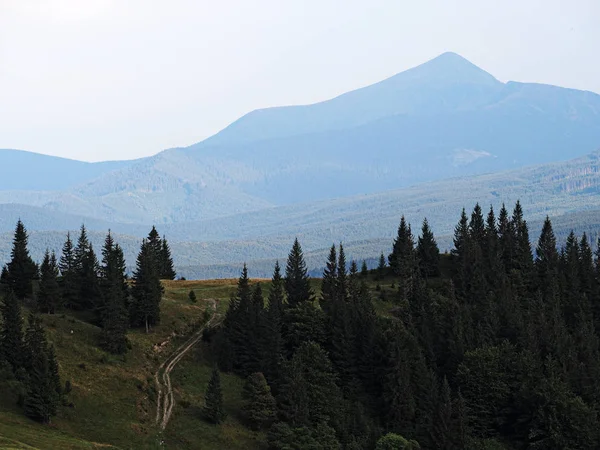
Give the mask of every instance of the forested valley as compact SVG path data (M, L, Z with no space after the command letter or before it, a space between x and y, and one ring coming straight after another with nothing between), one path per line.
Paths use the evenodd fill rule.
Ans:
M537 239L532 239L520 202L513 209L458 211L452 250L441 253L426 218L416 233L403 217L388 255L381 254L378 269L369 270L364 262L347 259L342 242L332 246L321 280L309 279L300 242L296 239L283 267L275 265L272 280L250 280L245 266L223 314L203 331L203 358L212 368L209 381L200 387L204 398L195 415L196 420L217 428L227 424L232 412L252 434L257 449L595 449L600 445L599 409L600 249L584 235L570 234L563 248L559 248L548 217ZM39 267L28 255L26 230L20 221L16 228L11 262L2 271L3 302L0 348L0 392L18 391L17 401L25 416L47 424L64 409L76 407L69 398L73 380L61 380L61 364L42 326L49 316L71 314L101 329L95 344L109 354L123 355L133 351L128 336L134 329L150 335L161 322L165 279L175 279L169 245L154 229L142 244L133 274L128 274L122 252L109 233L99 261L82 228L76 243L68 237L60 257L48 251ZM243 381L239 409L224 408L229 393L221 380L232 375ZM190 289L188 303L197 303L196 294ZM30 312L26 327L21 316Z

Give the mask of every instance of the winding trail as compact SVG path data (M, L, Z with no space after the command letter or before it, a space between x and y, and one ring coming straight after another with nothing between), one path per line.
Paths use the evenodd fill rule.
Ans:
M157 390L157 407L155 423L160 426L161 431L165 429L171 416L175 402L171 383L170 374L179 361L184 357L186 353L196 345L202 338L203 331L214 321L217 316L216 311L216 301L212 299L208 299L207 301L211 306L213 310L213 314L207 323L197 331L168 357L159 367L154 377Z

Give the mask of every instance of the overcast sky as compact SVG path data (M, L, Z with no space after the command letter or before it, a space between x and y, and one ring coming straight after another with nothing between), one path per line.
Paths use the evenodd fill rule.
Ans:
M250 110L268 106L316 102L377 81L451 50L460 54L502 80L541 82L600 92L600 1L596 0L339 0L222 0L126 0L0 0L0 148L15 148L91 161L134 158L149 155L170 147L190 145L210 136Z

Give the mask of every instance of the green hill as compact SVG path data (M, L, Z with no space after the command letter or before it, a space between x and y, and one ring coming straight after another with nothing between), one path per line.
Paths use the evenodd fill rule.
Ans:
M223 375L222 379L225 393L225 405L230 417L223 425L216 427L203 421L200 414L204 393L212 365L203 355L201 350L188 354L172 374L176 405L172 420L163 434L155 424L156 392L153 376L160 363L170 354L180 341L203 323L203 314L209 298L217 301L217 313L223 314L235 284L231 279L209 282L165 281L165 295L161 306L162 322L148 334L141 331L130 331L131 350L123 357L111 356L98 348L97 341L100 329L70 314L44 315L43 320L49 340L55 345L62 379L71 381L73 388L67 399L74 405L62 407L58 415L49 426L40 425L24 417L16 403L16 395L8 386L0 387L0 448L74 449L103 448L138 449L171 448L194 449L247 449L258 448L264 437L241 426L238 419L242 381L237 376ZM198 299L196 304L188 300L189 289L194 289Z

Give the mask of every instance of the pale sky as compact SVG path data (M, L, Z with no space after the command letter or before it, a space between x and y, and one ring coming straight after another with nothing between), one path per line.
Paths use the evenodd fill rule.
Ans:
M547 83L600 92L600 0L300 0L167 0L0 0L0 148L14 148L90 161L134 158L154 154L164 149L199 142L253 109L278 105L312 103L376 82L448 51L455 51L503 81L511 80Z

